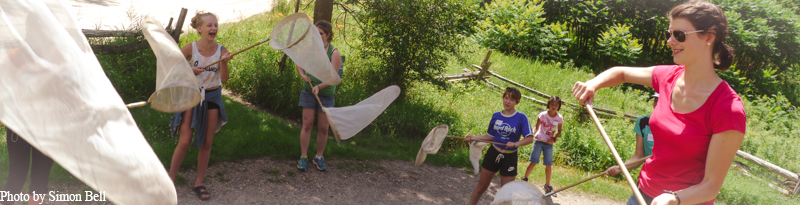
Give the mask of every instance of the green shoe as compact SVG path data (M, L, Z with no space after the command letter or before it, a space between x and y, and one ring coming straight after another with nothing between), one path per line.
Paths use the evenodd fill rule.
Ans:
M298 169L302 171L306 171L307 170L307 166L308 160L306 156L302 156L299 161L297 167Z
M325 161L324 158L320 157L322 158L314 158L313 162L316 166L318 170L323 171L327 170L326 169Z

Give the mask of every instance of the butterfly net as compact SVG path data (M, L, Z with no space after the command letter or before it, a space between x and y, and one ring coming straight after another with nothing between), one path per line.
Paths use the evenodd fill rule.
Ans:
M200 102L201 98L197 79L193 73L189 64L174 39L170 36L159 22L153 18L147 18L142 21L141 25L142 31L149 44L156 56L157 60L156 91L152 94L148 100L152 108L163 112L174 113L184 111L190 109L195 106Z
M161 162L143 136L122 100L105 74L87 41L64 2L55 0L2 0L0 4L0 120L23 139L52 159L67 171L96 191L103 191L110 201L119 204L177 204L177 197L174 186Z
M270 36L270 46L276 50L282 50L286 55L290 57L295 64L302 68L308 73L319 79L324 83L330 85L336 85L340 84L341 78L334 69L328 57L321 37L315 25L312 23L307 15L303 13L296 13L287 16L278 23L274 28Z
M399 95L401 90L398 86L392 85L382 90L370 97L354 105L343 107L325 108L327 117L335 136L337 140L347 140L362 130L381 114Z
M539 205L543 204L544 199L542 197L543 195L541 191L531 183L523 181L513 181L506 184L499 189L495 195L494 199L491 204L494 205Z

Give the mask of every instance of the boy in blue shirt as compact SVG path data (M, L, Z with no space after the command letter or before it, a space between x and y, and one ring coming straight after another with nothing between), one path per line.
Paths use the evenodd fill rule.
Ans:
M494 175L499 171L501 178L501 186L514 180L517 174L517 164L518 158L517 151L518 147L533 143L533 132L527 117L525 114L516 111L515 107L520 101L521 95L519 90L515 88L507 87L503 95L503 103L504 109L493 114L489 124L488 130L486 135L479 136L467 135L464 140L469 142L473 139L491 141L507 144L505 146L493 144L484 156L481 173L479 181L470 198L470 205L475 205L483 194L488 188ZM521 136L525 139L520 140Z

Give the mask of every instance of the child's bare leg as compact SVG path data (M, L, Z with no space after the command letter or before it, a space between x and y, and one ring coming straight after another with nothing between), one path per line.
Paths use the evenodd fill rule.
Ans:
M191 143L192 134L192 130L191 125L193 113L193 109L191 109L186 111L182 114L182 118L180 126L179 141L174 151L170 167L169 177L174 181L187 151Z
M496 172L491 172L487 170L483 167L480 173L480 177L477 185L475 189L474 189L470 198L470 205L476 205L481 197L488 188Z
M313 127L314 120L314 116L316 112L314 109L308 108L302 108L302 114L303 122L301 131L300 135L301 149L301 156L307 156L308 146L310 142L310 139L311 131Z
M551 176L552 170L552 166L545 166L546 168L545 167L546 177L546 185L549 186L550 186Z
M528 178L530 174L536 165L536 163L530 163L527 168L525 172L524 178Z
M195 187L203 185L205 175L207 170L210 157L212 143L214 135L215 134L219 118L219 109L208 109L208 117L207 121L206 134L203 146L200 149L198 155L198 168L197 175L195 183Z
M514 181L516 177L514 176L502 176L500 177L501 181L501 187L508 183L509 182Z
M317 112L318 125L317 126L318 130L317 141L317 152L316 156L318 156L322 157L323 155L327 140L329 123L325 112Z

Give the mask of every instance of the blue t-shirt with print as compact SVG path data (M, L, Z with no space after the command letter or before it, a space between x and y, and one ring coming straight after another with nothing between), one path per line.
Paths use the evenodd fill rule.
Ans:
M488 130L488 134L494 137L494 142L505 144L509 142L518 142L522 136L532 136L533 134L528 118L525 114L518 112L508 116L502 114L502 110L493 114L492 118L489 124ZM509 150L517 150L517 147L506 149L506 146L502 145L495 145L502 149Z
M644 141L644 156L650 156L652 153L652 149L654 145L654 142L652 133L650 129L649 122L649 121L650 115L644 115L637 118L633 131L640 136L642 136ZM648 122L644 122L646 119Z

